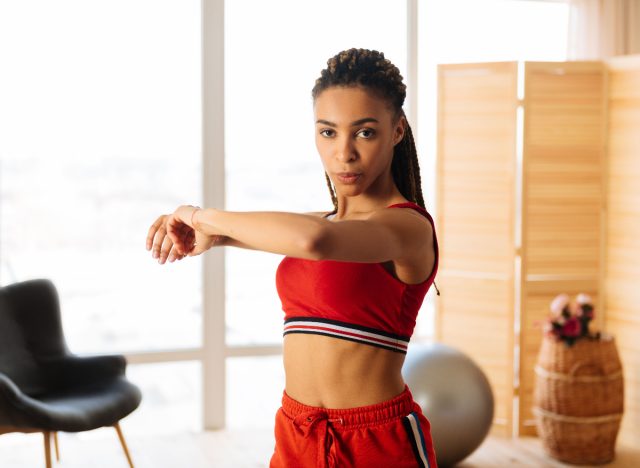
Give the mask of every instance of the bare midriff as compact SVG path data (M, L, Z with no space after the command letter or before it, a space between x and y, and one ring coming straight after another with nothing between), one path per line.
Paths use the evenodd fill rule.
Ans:
M318 407L340 409L371 405L391 399L403 392L405 385L401 372L404 359L404 354L346 340L317 335L292 333L284 336L284 365L286 377L286 393L292 398L304 404Z

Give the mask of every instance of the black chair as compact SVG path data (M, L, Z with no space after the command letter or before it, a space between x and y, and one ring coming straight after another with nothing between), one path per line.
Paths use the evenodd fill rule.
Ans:
M72 432L85 431L112 425L116 430L129 464L133 468L133 464L118 422L137 408L141 400L141 393L138 387L128 381L125 375L126 361L123 356L113 355L82 357L74 355L68 349L62 329L58 295L53 282L43 279L37 279L0 287L0 434L12 432L42 432L44 436L46 467L51 467L51 437L53 437L58 460L57 431Z

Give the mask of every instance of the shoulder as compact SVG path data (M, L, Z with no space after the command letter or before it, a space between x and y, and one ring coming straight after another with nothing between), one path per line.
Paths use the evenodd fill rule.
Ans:
M369 215L368 220L372 222L378 223L392 230L401 237L403 241L415 247L428 247L433 242L434 230L430 214L422 207L414 203L407 202L395 204L389 207L382 208L373 212Z
M370 219L381 219L385 218L398 220L403 218L408 219L418 220L421 224L431 226L432 219L431 216L426 209L415 203L411 202L401 202L373 211L369 216Z
M436 245L436 235L432 217L425 208L413 202L401 202L375 211L372 218L394 231L405 247L404 254L394 260L398 274L407 274L406 278L400 278L405 282L413 284L417 282L415 278L425 278L425 265L429 266L429 272L434 264ZM415 272L408 275L407 271Z

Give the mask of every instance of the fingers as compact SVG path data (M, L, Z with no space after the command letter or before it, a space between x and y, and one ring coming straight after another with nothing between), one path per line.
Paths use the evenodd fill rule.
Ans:
M150 238L153 239L152 250L152 257L156 259L160 258L162 246L167 238L166 234L167 234L164 224L162 224L157 228L157 232L155 232L155 237L153 236ZM147 242L149 243L149 239Z
M168 218L166 225L167 227L167 234L175 246L178 254L183 256L193 249L193 245L195 241L195 230L181 221L172 216Z
M159 229L163 228L165 215L161 215L152 225L149 229L146 239L146 250L150 250L153 243L154 237Z
M179 238L180 240L178 253L183 256L187 255L194 250L195 244L195 235L192 229L190 231L183 233Z
M181 260L186 257L185 256L178 253L176 248L173 246L167 258L168 261L172 263L173 262L177 260Z
M195 244L195 230L178 219L171 215L162 215L155 221L149 229L146 240L146 249L152 251L152 257L158 259L158 263L163 264L167 261L172 262L185 258L188 252L193 251Z
M178 252L181 253L178 245L180 241L179 232L179 225L173 216L169 216L166 223L167 229L167 235L170 237L174 244L177 244Z
M161 246L158 262L163 265L166 261L173 246L172 240L168 237L166 235L162 243L162 248Z

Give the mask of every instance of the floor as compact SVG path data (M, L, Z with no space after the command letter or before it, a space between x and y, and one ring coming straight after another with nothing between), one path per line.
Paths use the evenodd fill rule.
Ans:
M190 433L185 432L177 435L151 436L128 436L127 440L136 468L201 468L208 467L249 468L266 467L273 448L272 434L269 429L243 430ZM58 437L61 459L54 467L75 468L128 468L114 429L104 428L81 434L60 433ZM489 436L478 450L460 464L458 468L521 467L576 467L554 461L543 454L539 439L531 438L508 440ZM7 434L0 437L0 468L44 468L44 453L42 436L38 434ZM614 468L625 468L640 467L640 449L618 446L614 462L605 466Z

